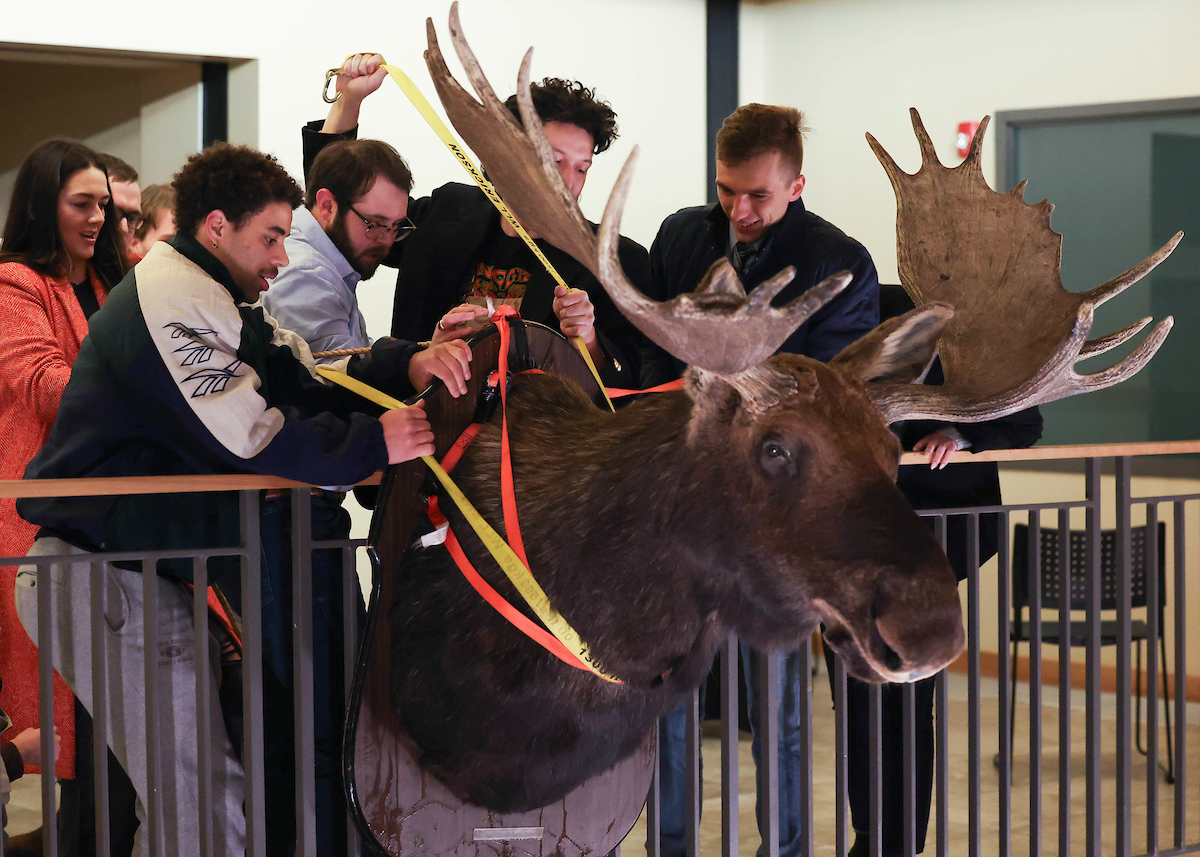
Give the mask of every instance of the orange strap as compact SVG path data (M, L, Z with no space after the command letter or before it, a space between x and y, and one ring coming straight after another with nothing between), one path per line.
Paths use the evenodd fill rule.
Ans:
M515 608L480 575L466 555L439 507L437 497L432 495L426 503L426 513L435 527L446 526L446 548L465 579L497 612L524 634L568 665L583 670L591 669L555 636ZM495 378L500 387L502 412L501 453L501 487L502 507L508 544L528 570L529 564L521 534L516 503L507 422L507 396L508 356L511 334L507 317L520 317L511 306L501 306L492 317L500 337L499 360ZM441 463L445 471L451 472L482 427L481 423L473 423L465 430L447 452ZM682 389L682 379L645 390L606 390L612 396L671 391ZM542 370L532 369L517 374L542 374Z
M515 608L488 584L470 562L440 509L436 496L431 496L426 505L426 513L436 527L447 526L446 548L464 577L486 602L518 629L565 663L575 668L587 670L587 666L565 647L560 640ZM444 469L451 472L482 427L479 422L469 426L454 443L441 462ZM501 324L502 329L507 329L507 324ZM525 561L523 549L520 556Z
M677 379L677 380L658 385L650 388L631 390L627 389L606 387L605 390L610 398L615 398L650 393L678 391L683 389L683 379Z

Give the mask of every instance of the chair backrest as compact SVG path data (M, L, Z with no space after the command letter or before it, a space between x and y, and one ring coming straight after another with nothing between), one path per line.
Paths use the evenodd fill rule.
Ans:
M1050 609L1057 607L1061 589L1059 531L1055 529L1042 529L1040 536L1040 566L1041 600L1043 608ZM1086 609L1087 573L1089 562L1086 531L1071 530L1069 534L1070 606L1073 611ZM1130 599L1132 608L1147 607L1148 546L1147 541L1148 526L1139 526L1130 529L1131 566L1130 571ZM1014 610L1029 605L1028 526L1018 523L1014 528L1012 559L1012 585ZM1102 530L1100 566L1101 584L1101 610L1117 609L1119 580L1116 559L1116 530ZM1165 606L1165 558L1166 528L1164 523L1158 522L1158 549L1159 607Z

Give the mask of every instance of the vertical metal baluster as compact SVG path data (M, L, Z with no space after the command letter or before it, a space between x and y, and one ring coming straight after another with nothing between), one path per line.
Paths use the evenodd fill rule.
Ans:
M949 857L949 789L948 672L944 669L936 676L935 693L935 741L936 827L937 857ZM942 515L935 517L933 521L935 539L945 550L946 540L946 517Z
M903 807L904 813L903 836L903 854L914 855L916 847L916 795L915 762L916 751L914 710L915 702L914 683L905 683L899 687L902 698L903 782Z
M1070 854L1071 831L1071 744L1072 740L1071 675L1071 640L1070 636L1071 618L1071 548L1069 507L1063 506L1058 509L1058 568L1054 571L1059 577L1058 620L1059 632L1058 643L1059 673L1058 677L1059 729L1058 783L1059 789L1058 830L1058 854L1064 855Z
M836 823L835 840L835 857L845 857L848 849L847 836L848 778L847 762L848 756L848 734L846 704L846 673L840 657L835 655L833 659L833 679L835 722L835 782L836 800L835 819Z
M1159 582L1158 508L1156 504L1147 504L1145 529L1146 535L1145 551L1146 595L1147 651L1146 668L1147 748L1146 819L1147 829L1146 850L1148 854L1156 854L1158 850L1158 759L1157 704L1159 692L1158 677L1159 662L1157 640L1161 632L1158 607L1160 595Z
M92 755L95 787L94 802L96 826L96 854L107 855L111 853L110 798L108 784L108 746L109 724L108 676L106 628L107 582L105 563L93 561L89 567L91 590L90 632L92 671L92 711L93 728Z
M726 857L737 857L739 837L738 725L739 652L736 636L730 634L722 645L720 679L722 732L721 765L722 800L722 854Z
M213 818L212 803L214 744L210 713L215 702L210 691L209 622L207 594L208 584L207 560L192 558L193 599L193 629L196 658L196 688L198 775L199 846L201 855L211 853L213 846Z
M882 722L881 699L881 687L875 683L867 687L868 702L869 810L869 845L868 854L872 857L882 857L882 753L881 730Z
M1042 604L1041 591L1042 585L1040 513L1035 510L1030 512L1027 566L1030 570L1029 591L1029 668L1028 672L1029 694L1029 803L1030 857L1039 857L1042 853L1042 810L1041 801L1042 779L1041 753L1042 743L1042 662L1041 658L1042 640Z
M699 857L699 833L701 792L702 788L700 766L701 750L699 728L700 724L699 709L699 690L695 689L690 696L690 700L686 713L686 748L689 774L687 780L686 797L687 803L685 841L686 852L691 857Z
M772 651L765 653L756 652L755 656L759 661L762 680L759 685L759 725L762 731L758 777L759 798L764 809L762 837L765 857L779 857L779 786L780 776L778 756L779 741L780 663L782 655L778 652Z
M1116 854L1124 856L1132 853L1131 782L1132 776L1131 741L1131 613L1130 574L1131 552L1131 457L1124 456L1116 458L1116 532L1115 559L1117 566L1117 672L1116 695L1117 712L1116 757L1117 768L1116 817ZM1099 556L1093 563L1095 573L1099 574Z
M1009 545L1010 524L1008 511L1000 511L998 515L997 575L997 611L998 695L997 708L999 727L998 757L999 790L998 794L999 830L999 857L1012 857L1012 810L1011 799L1012 777L1012 736L1009 730L1009 709L1015 690L1011 682L1011 583Z
M1098 562L1089 562L1085 601L1086 609L1085 705L1086 775L1086 854L1097 857L1101 845L1102 815L1101 768L1103 737L1101 722L1101 613L1102 593ZM1100 523L1101 510L1095 494L1100 483L1099 462L1090 458L1086 479L1086 494L1088 501L1085 511L1085 537L1089 557L1099 557L1101 548Z
M243 647L243 758L246 810L246 844L248 857L261 857L266 854L262 673L262 633L260 505L259 491L242 491L239 495L240 528L243 535L244 553L241 566Z
M1174 620L1173 647L1175 723L1179 725L1175 734L1175 763L1173 845L1176 849L1182 847L1186 833L1187 817L1187 771L1186 767L1188 735L1186 709L1186 682L1187 672L1186 643L1188 639L1186 570L1186 502L1179 501L1174 504L1174 572L1173 576Z
M293 593L293 652L293 703L295 763L297 857L316 857L316 836L313 657L313 623L311 493L310 488L293 488L290 493L292 581Z
M151 552L142 564L143 604L143 645L146 721L147 804L146 808L147 832L146 842L152 857L166 857L164 830L164 808L162 804L162 754L158 739L163 734L159 714L158 614L157 610L159 583L157 554Z
M350 702L357 660L358 649L361 642L360 637L363 629L359 627L359 617L357 605L362 596L360 583L357 572L355 548L348 546L342 549L343 623L345 644L343 664L344 685L343 690L343 699ZM352 855L359 854L361 848L356 824L349 817L349 807L347 807L347 854ZM342 776L348 775L343 766Z
M943 669L935 678L935 694L936 764L935 768L937 803L936 831L937 845L937 857L948 857L949 853L948 831L949 827L949 761L948 744L949 736L948 671Z
M813 761L812 696L813 656L811 637L801 645L800 653L799 676L800 769L800 857L812 857L814 852L813 821Z
M661 801L660 760L656 757L653 766L652 782L646 805L647 857L661 857L660 805ZM661 740L659 725L660 721L656 719L654 730L654 747L659 748Z
M968 759L969 781L970 857L979 857L981 850L981 775L980 767L981 745L980 658L980 600L978 575L979 555L978 515L973 513L966 517L966 561L968 573L968 688L969 752Z
M53 648L52 638L53 607L52 602L51 563L37 563L37 600L38 622L39 726L42 758L54 758ZM56 809L55 778L51 776L42 776L41 783L43 846L45 853L53 857L58 856L58 835L56 821ZM75 567L66 573L79 573Z

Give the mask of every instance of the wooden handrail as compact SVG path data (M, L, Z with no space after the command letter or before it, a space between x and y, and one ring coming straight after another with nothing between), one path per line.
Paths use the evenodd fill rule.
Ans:
M1003 449L986 451L977 454L964 451L953 453L950 463L1035 461L1104 458L1200 453L1200 440L1180 441L1035 447L1021 449ZM903 453L901 465L927 464L928 459L923 453Z
M303 487L306 483L275 477L256 475L180 475L69 479L0 481L0 498L121 495L136 494L231 491ZM981 462L1012 462L1124 457L1200 453L1200 440L1183 441L1039 447L995 450L975 454L968 451L955 452L951 457L950 463ZM917 453L905 453L900 460L902 465L927 465L927 456ZM382 474L378 473L358 484L363 485L379 485Z
M308 487L306 483L275 477L256 475L194 475L186 475L0 481L0 498L93 496L232 491ZM379 485L382 474L378 472L358 485Z

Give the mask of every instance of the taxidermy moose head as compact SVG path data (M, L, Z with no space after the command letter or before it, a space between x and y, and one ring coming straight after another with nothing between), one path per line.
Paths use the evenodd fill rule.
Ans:
M904 175L872 139L899 195L900 275L919 308L882 326L828 363L774 352L796 327L846 286L849 274L832 276L784 308L770 303L792 276L789 268L747 296L727 262L716 264L695 292L658 305L629 285L616 258L619 221L631 178L632 156L620 176L597 236L562 181L529 95L529 54L522 65L517 89L524 129L513 120L484 77L452 10L450 32L479 102L450 76L430 23L427 63L450 120L487 167L499 192L526 227L592 268L623 312L649 337L689 365L683 391L655 396L612 414L600 411L573 381L551 374L514 377L509 394L508 415L516 495L530 567L555 608L573 625L615 684L566 666L514 629L465 584L442 547L413 550L400 571L393 621L392 698L405 731L419 745L421 765L469 801L504 813L545 806L632 753L655 722L701 681L720 642L733 632L759 648L796 648L819 622L850 673L866 681L910 682L942 670L964 646L958 588L944 553L894 485L900 449L887 424L906 418L981 421L1125 379L1146 364L1170 328L1169 318L1121 365L1090 376L1077 375L1073 363L1129 339L1142 325L1099 340L1087 340L1093 307L1138 279L1174 249L1174 241L1142 265L1091 293L1071 295L1058 283L1058 237L1048 229L1049 207L990 192L979 169L983 122L965 163L952 171L941 166L914 112L924 163L916 176ZM499 426L486 424L454 472L458 483L493 526L500 528ZM522 602L448 502L442 506L479 572L515 605ZM913 386L939 346L947 383L941 387Z

